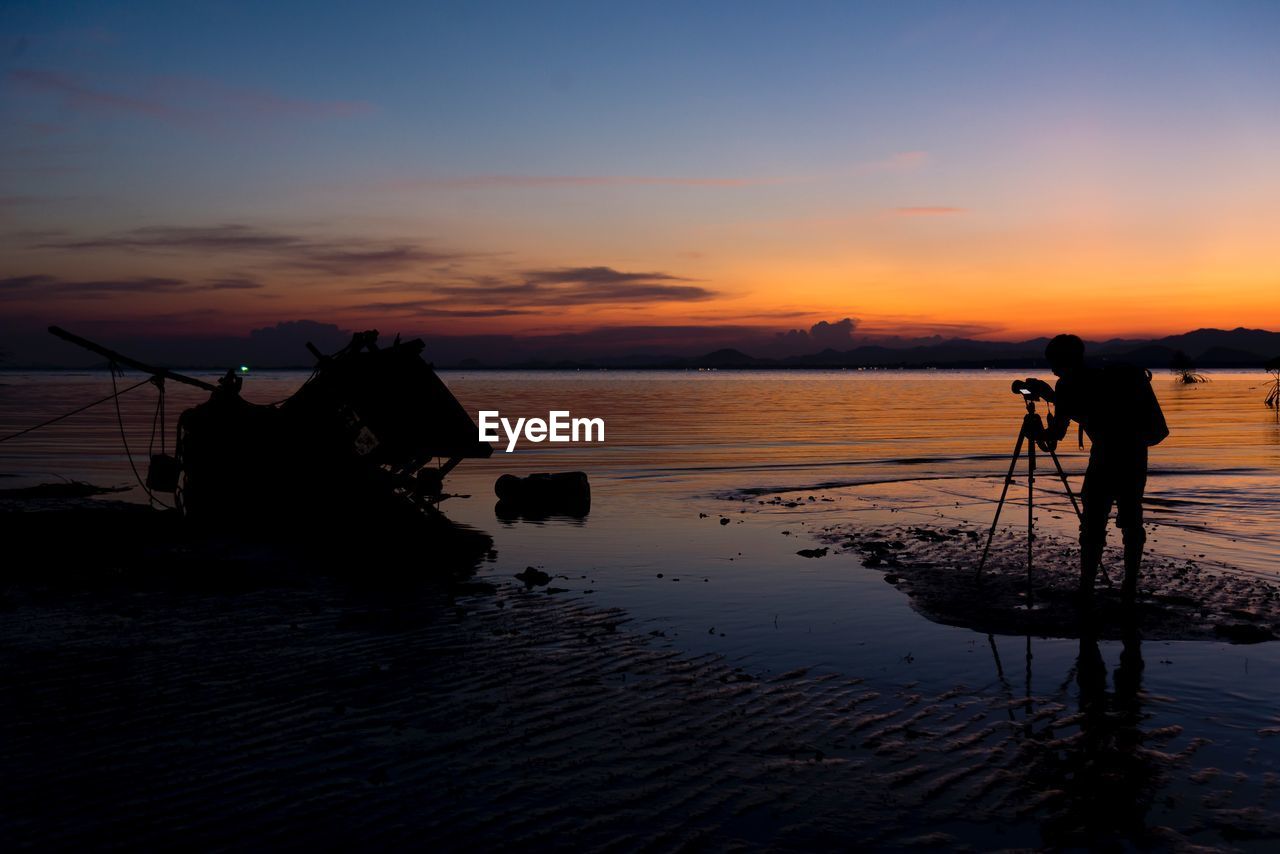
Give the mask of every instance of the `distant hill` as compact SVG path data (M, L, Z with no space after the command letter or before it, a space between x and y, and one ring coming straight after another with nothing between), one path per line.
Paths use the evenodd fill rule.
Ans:
M698 366L707 367L749 367L754 365L758 360L738 350L730 348L724 348L705 355L697 360Z
M509 367L654 368L711 368L720 369L789 368L1046 368L1043 352L1048 339L1042 337L1020 342L994 342L960 338L946 339L935 337L928 339L893 339L864 345L842 351L828 348L816 353L782 358L759 358L730 347L695 357L626 356L576 360L570 364L526 363ZM1197 368L1258 368L1280 354L1280 333L1243 327L1232 330L1202 329L1153 340L1118 339L1085 343L1090 357L1107 361L1125 361L1155 370L1167 370L1174 353L1180 350L1189 356Z

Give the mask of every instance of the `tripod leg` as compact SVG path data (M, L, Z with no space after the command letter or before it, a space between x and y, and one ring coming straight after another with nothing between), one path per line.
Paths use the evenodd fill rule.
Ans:
M1082 511L1076 497L1069 484L1067 476L1055 451L1051 450L1049 452L1054 463L1065 490L1070 499L1078 519L1082 522L1083 520Z
M975 580L980 580L989 552L1001 512L1010 486L1012 481L1014 472L1025 438L1025 432L1020 429L1002 491L996 510L980 562L975 575Z
M1033 581L1032 577L1033 559L1034 524L1034 505L1033 496L1036 465L1036 446L1033 440L1028 446L1028 510L1027 557L1027 601L1028 609L1033 608Z

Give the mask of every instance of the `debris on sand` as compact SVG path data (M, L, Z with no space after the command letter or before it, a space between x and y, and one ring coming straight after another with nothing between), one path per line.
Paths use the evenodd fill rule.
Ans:
M802 549L796 552L797 555L807 558L820 558L826 556L830 551L829 547L821 547L823 548L811 549Z
M532 566L528 566L524 571L515 575L515 577L523 582L528 587L547 585L551 579L550 575Z
M905 544L900 540L889 541L880 539L868 539L858 543L852 537L847 541L851 544L848 547L861 552L863 556L862 566L874 568L884 565L894 567L899 566L898 552L906 548Z

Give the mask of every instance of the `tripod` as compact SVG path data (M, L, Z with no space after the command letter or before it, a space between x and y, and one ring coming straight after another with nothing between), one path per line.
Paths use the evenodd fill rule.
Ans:
M1035 409L1035 395L1027 391L1021 391L1026 408L1026 414L1023 419L999 500L980 562L974 579L979 582L987 560L998 523L1024 443L1027 443L1028 485L1027 581L1028 595L1027 606L1031 609L1033 590L1032 581L1034 526L1034 483L1037 464L1037 442L1031 435L1032 426L1040 427L1040 418ZM1083 523L1082 512L1055 451L1050 447L1043 447L1053 460L1056 470L1078 518Z

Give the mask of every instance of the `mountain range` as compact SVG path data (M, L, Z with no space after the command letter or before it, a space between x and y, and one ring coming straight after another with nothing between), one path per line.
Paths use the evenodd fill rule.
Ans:
M626 354L625 344L609 354L599 342L577 342L572 348L514 336L449 337L427 334L425 357L441 368L490 369L623 368L650 369L871 368L1043 368L1046 338L1007 342L936 336L918 338L845 336L851 347L828 346L815 352L786 355L752 355L753 344L725 342L725 346L697 356L692 341L683 350ZM323 352L334 352L350 340L351 332L332 324L296 320L253 331L247 336L182 337L109 336L100 343L147 363L175 368L220 370L244 364L260 368L311 367L306 345L311 341ZM1114 339L1086 342L1088 356L1097 359L1128 362L1157 370L1168 369L1175 353L1183 352L1197 368L1257 368L1280 355L1280 332L1241 328L1229 330L1201 329L1154 339ZM101 358L40 332L18 349L13 342L1 341L0 364L7 368L90 367ZM771 341L757 338L766 349Z
M1000 342L936 337L921 339L894 339L856 346L847 350L825 349L816 353L779 358L759 358L729 347L693 357L622 356L583 360L534 361L499 366L470 358L452 367L479 368L704 368L729 369L778 368L1045 368L1044 350L1049 339L1043 337L1017 342ZM1158 370L1168 369L1175 353L1184 352L1197 368L1257 368L1280 355L1280 332L1240 327L1232 330L1206 328L1155 339L1112 339L1086 343L1087 356L1105 361L1126 362Z

